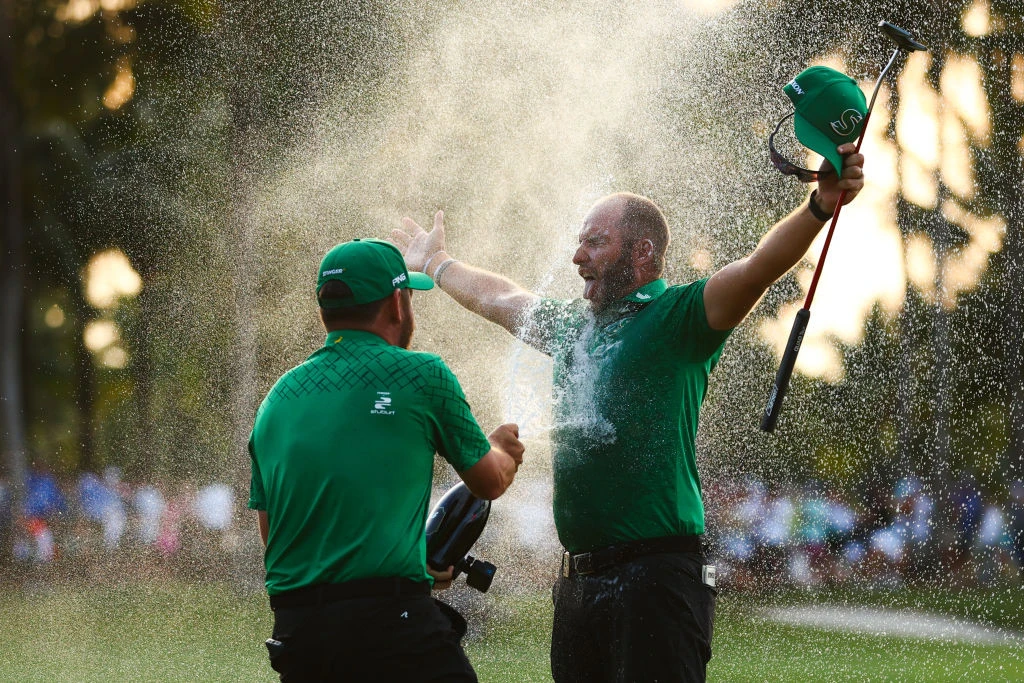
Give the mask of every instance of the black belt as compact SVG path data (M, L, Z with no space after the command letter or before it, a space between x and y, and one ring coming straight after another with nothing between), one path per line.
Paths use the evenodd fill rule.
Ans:
M562 562L562 575L567 578L575 574L592 574L641 556L660 553L676 553L680 552L703 553L703 535L690 535L688 536L671 536L639 540L605 547L588 552L575 554L564 552Z
M366 578L339 583L324 583L307 586L270 596L270 605L272 609L314 606L346 599L374 597L392 597L430 594L430 584L426 581L418 582L405 578Z

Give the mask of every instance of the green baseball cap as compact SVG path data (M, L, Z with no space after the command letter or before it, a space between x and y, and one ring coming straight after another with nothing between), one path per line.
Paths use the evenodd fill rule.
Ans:
M795 106L794 131L797 139L807 147L823 156L841 174L843 160L836 147L844 143L857 141L867 114L866 98L854 79L834 69L823 66L813 66L804 70L782 88Z
M324 257L319 267L316 290L321 308L338 308L372 302L389 296L397 289L408 288L418 290L428 290L434 287L434 281L424 273L409 272L399 249L391 243L374 239L358 239L336 245ZM343 282L352 292L351 296L338 299L321 300L318 295L325 282L332 280Z

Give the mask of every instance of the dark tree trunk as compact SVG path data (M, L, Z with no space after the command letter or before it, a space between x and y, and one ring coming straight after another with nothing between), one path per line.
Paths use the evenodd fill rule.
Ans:
M978 178L983 183L988 200L984 209L1004 217L1006 230L1001 256L1005 280L1002 284L1002 334L1005 392L1007 404L1008 442L1004 457L1006 481L1024 478L1024 347L1020 341L1024 336L1024 190L1021 186L1024 164L1019 145L1024 133L1024 107L1014 92L1014 60L1024 53L1024 14L1015 0L996 0L990 5L996 31L990 35L972 39L971 52L976 55L983 72L983 83L991 110L992 137L991 148L987 157L985 178Z
M1024 167L1019 145L1024 132L1024 107L1014 94L1014 60L1024 53L1024 36L1021 31L1024 14L1014 2L993 2L993 10L1001 15L1004 25L997 33L982 40L977 51L985 78L985 85L992 112L992 160L994 175L1000 179L993 193L995 201L991 208L1002 214L1006 222L1006 233L1003 246L1006 282L1004 286L1003 331L1006 392L1009 424L1006 458L1007 480L1024 478L1024 350L1020 341L1024 335L1024 190L1020 185Z
M78 439L79 455L78 466L81 471L95 471L95 450L93 421L95 400L95 366L91 351L84 344L84 334L87 324L94 318L92 309L82 296L80 290L75 293L77 299L74 318L75 338L75 408L78 414Z
M0 160L0 196L3 202L0 255L0 347L3 351L0 362L0 451L12 489L14 505L18 504L25 483L27 446L25 437L24 386L21 364L24 312L25 308L24 289L25 254L20 175L20 158L21 134L13 82L14 62L12 34L13 28L9 2L0 5L0 86L0 140L4 140Z
M256 279L253 274L255 230L255 212L251 190L260 153L258 141L259 129L257 111L261 105L261 89L252 87L245 66L253 46L243 37L258 29L260 13L255 3L248 0L234 4L223 22L229 36L222 43L225 49L224 60L230 80L227 86L230 117L228 136L228 149L230 156L230 188L227 233L232 237L234 301L233 322L237 339L245 341L246 353L234 354L232 394L233 438L234 446L230 462L240 464L227 469L235 474L235 484L243 488L247 483L248 464L247 453L248 437L256 411L256 360L259 348L255 315L256 299L255 295Z

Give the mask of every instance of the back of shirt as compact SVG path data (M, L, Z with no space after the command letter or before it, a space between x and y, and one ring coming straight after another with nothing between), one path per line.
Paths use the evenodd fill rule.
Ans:
M372 333L346 330L329 333L326 346L277 381L258 411L249 446L252 463L252 480L249 507L267 511L269 530L265 560L268 592L272 595L317 583L337 583L367 577L400 577L426 582L424 528L431 487L434 452L442 454L459 472L469 468L488 452L490 445L474 419L457 380L439 357L394 347Z

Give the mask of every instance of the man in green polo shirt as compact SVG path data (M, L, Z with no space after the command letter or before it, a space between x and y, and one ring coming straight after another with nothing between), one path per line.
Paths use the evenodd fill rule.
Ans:
M409 218L392 235L412 269L426 272L461 305L497 324L551 356L554 362L553 503L557 534L566 551L556 589L551 659L555 681L703 681L710 656L715 596L714 575L703 554L704 512L695 455L697 423L708 380L730 331L749 313L769 286L800 261L845 190L849 201L863 188L862 157L849 142L836 148L844 164L841 177L823 164L817 190L804 205L773 226L750 255L727 265L707 279L670 287L661 279L670 232L662 213L651 200L624 192L600 199L586 215L573 261L583 281L583 300L563 301L543 299L501 276L452 259L445 249L443 214L439 211L429 233Z
M409 350L414 328L411 291L433 288L432 279L419 272L409 273L399 249L379 240L357 240L336 246L322 260L317 281L317 298L327 335L325 345L277 381L258 410L249 445L252 473L249 507L258 511L259 529L265 545L266 586L275 615L273 637L267 641L272 666L286 681L365 680L476 681L452 623L429 596L432 580L438 588L450 582L452 572L435 572L426 566L425 524L436 452L447 460L475 495L489 500L500 496L511 483L524 455L516 425L507 423L486 437L471 413L457 379L438 356Z

